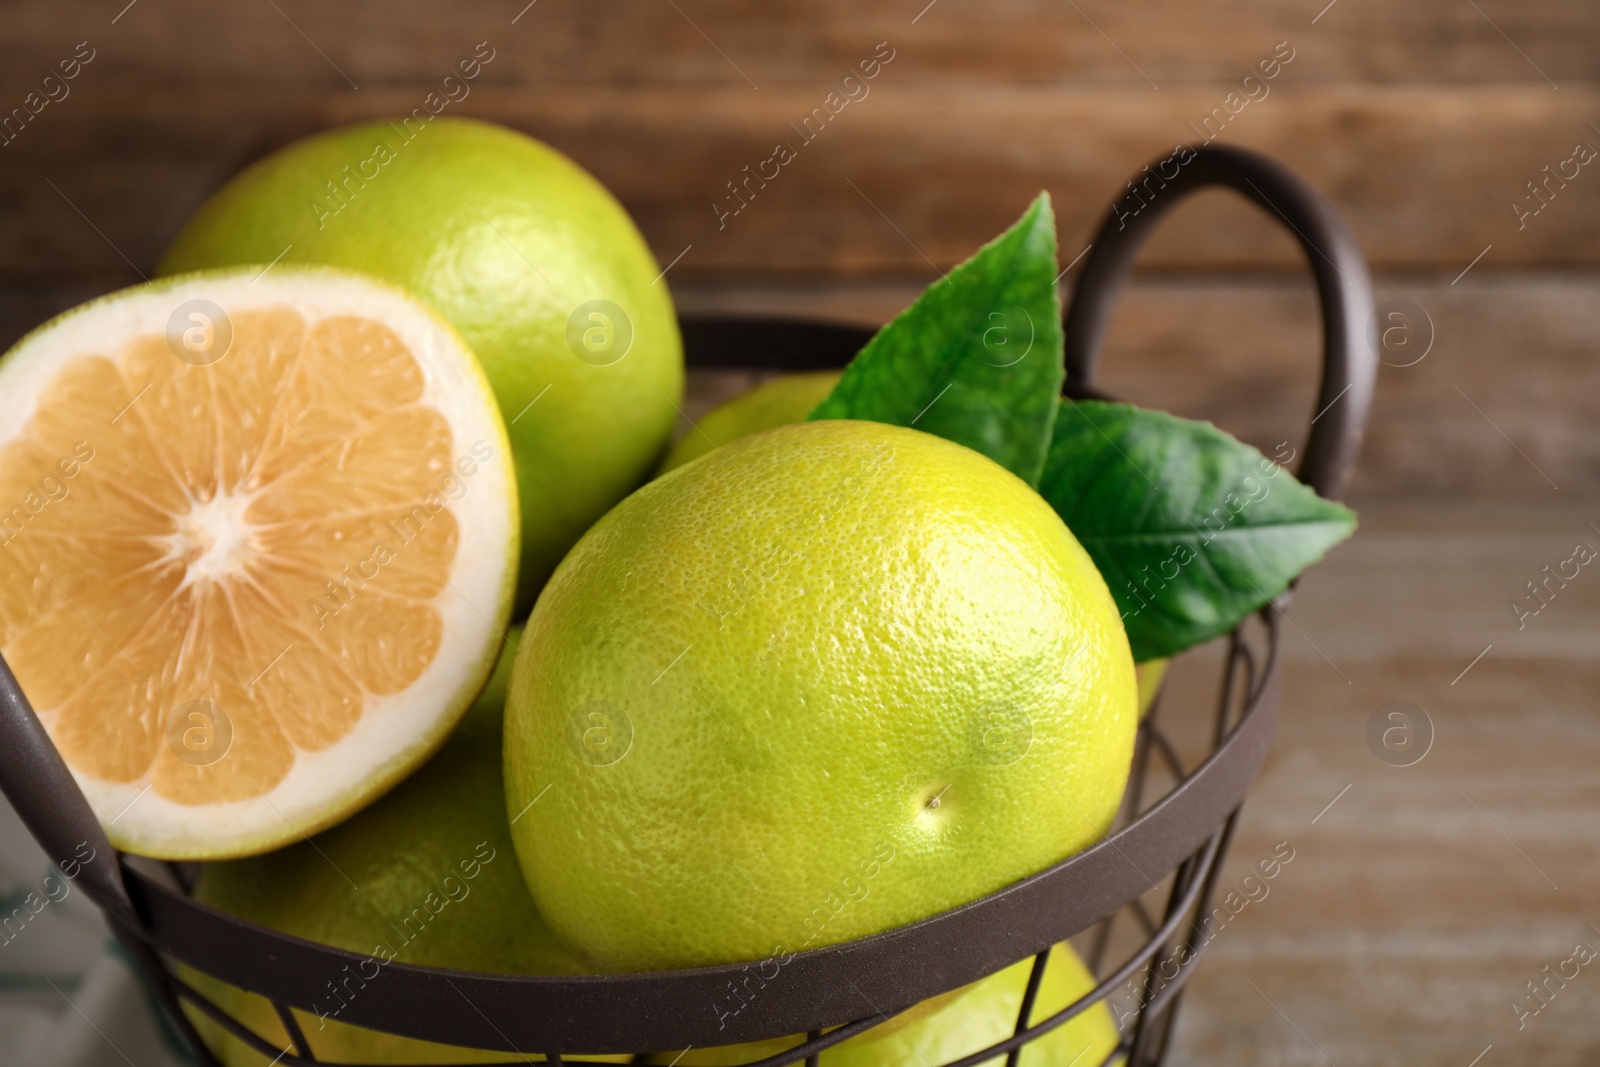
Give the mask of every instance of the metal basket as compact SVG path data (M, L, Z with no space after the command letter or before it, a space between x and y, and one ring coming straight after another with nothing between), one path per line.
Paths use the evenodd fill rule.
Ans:
M1155 707L1141 725L1122 815L1110 836L1090 848L1007 888L947 912L863 939L796 954L786 965L775 995L755 997L737 1014L720 1018L714 1008L730 983L747 979L746 964L652 973L555 977L470 973L389 962L384 981L343 1010L340 1021L412 1038L558 1061L565 1055L659 1052L807 1034L807 1041L748 1067L815 1066L820 1052L904 1010L1031 956L1035 959L1013 1036L941 1067L967 1067L1003 1056L1014 1067L1024 1046L1115 994L1134 994L1122 1011L1121 1045L1104 1060L1146 1067L1164 1060L1181 993L1205 945L1200 930L1240 806L1268 751L1279 709L1278 622L1290 596L1286 593L1232 633L1224 657L1207 755L1186 768ZM310 1011L326 978L367 957L259 927L197 903L158 867L116 854L17 684L0 659L0 786L49 857L63 861L87 842L95 852L77 876L204 1065L215 1065L179 1004L187 1001L277 1064L316 1063L289 1006ZM1285 167L1254 153L1211 146L1146 167L1103 221L1077 283L1065 326L1069 396L1092 396L1097 351L1116 298L1142 241L1164 213L1193 191L1213 184L1232 188L1290 226L1308 255L1320 300L1325 337L1321 384L1298 476L1327 498L1340 495L1355 460L1375 377L1370 276L1353 236L1329 203ZM742 318L688 318L682 323L691 367L808 370L843 366L871 333L838 325ZM272 1000L295 1048L287 1053L253 1033L174 975L173 960ZM1028 1025L1051 946L1078 935L1099 985L1071 1006ZM1135 942L1107 959L1119 921L1122 941Z

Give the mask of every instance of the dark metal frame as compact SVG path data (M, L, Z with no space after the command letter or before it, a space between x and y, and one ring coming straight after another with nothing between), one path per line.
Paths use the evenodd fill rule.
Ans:
M1277 619L1287 605L1287 593L1231 635L1209 756L1185 769L1154 708L1141 727L1123 815L1111 836L1069 859L980 900L876 936L796 954L737 1015L720 1019L715 1007L731 982L749 978L748 964L656 973L558 977L467 973L388 962L370 994L350 1001L339 1020L434 1042L549 1056L683 1049L807 1033L806 1042L749 1067L816 1061L818 1053L922 1001L1034 956L1014 1036L945 1067L966 1067L1002 1055L1015 1067L1022 1047L1134 981L1142 1010L1115 1055L1138 1067L1162 1061L1182 989L1204 945L1195 918L1206 913L1237 813L1269 747L1278 712ZM276 1061L289 1066L316 1063L287 1005L309 1010L327 981L368 958L254 925L195 902L179 887L115 852L13 677L0 659L0 787L49 856L63 862L87 843L95 853L76 875L205 1063L214 1064L179 1005L184 999L271 1059L282 1051L249 1031L175 976L165 960L176 960L273 1000L295 1047ZM1289 170L1257 154L1207 147L1151 165L1105 218L1079 276L1065 325L1069 396L1091 396L1099 342L1138 247L1160 217L1186 195L1211 184L1231 187L1287 223L1310 258L1323 312L1325 348L1319 396L1298 476L1328 498L1340 495L1358 451L1375 375L1370 279L1355 239L1330 205ZM871 331L836 325L742 318L685 318L683 327L690 366L786 370L841 366L859 350ZM1097 926L1087 960L1100 980L1096 990L1046 1019L1027 1025L1051 946ZM1124 911L1139 925L1142 944L1102 975L1113 922ZM1177 784L1146 804L1153 759ZM1167 884L1163 914L1154 918L1143 901ZM1156 961L1181 963L1158 987Z

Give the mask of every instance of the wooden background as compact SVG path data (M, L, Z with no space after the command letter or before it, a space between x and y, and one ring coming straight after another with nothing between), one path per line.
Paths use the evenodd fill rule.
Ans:
M1591 1064L1600 1059L1600 975L1586 971L1522 1029L1510 1005L1581 939L1600 947L1600 717L1600 578L1584 575L1524 630L1508 605L1579 539L1600 546L1600 165L1585 165L1531 218L1527 185L1600 138L1600 6L1586 0L989 0L795 0L784 5L685 0L318 3L311 0L12 0L0 9L0 115L87 40L96 57L0 154L0 342L87 296L138 280L195 205L238 168L291 138L344 121L410 112L482 41L496 56L450 113L499 120L549 140L600 176L636 215L684 308L794 311L878 323L1014 218L1041 187L1054 194L1065 267L1128 176L1181 141L1285 41L1295 56L1219 137L1277 155L1322 188L1348 217L1376 268L1379 300L1412 300L1432 323L1382 374L1356 489L1364 531L1307 579L1285 635L1288 705L1278 743L1239 830L1225 882L1286 838L1300 853L1273 893L1218 940L1186 1008L1177 1061L1211 1064ZM1270 447L1308 421L1317 314L1295 245L1253 209L1220 192L1195 198L1152 243L1108 339L1107 385L1130 398L1205 417ZM739 215L719 229L715 203L882 41L895 58ZM1363 741L1368 715L1390 699L1416 700L1432 715L1436 746L1416 768L1385 767ZM698 382L693 413L731 384Z

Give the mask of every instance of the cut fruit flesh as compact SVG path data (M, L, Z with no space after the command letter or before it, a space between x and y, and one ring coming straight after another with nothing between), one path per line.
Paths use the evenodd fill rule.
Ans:
M334 823L390 787L438 745L489 675L509 613L517 553L517 501L505 431L486 381L464 341L415 299L382 283L334 270L253 269L182 277L116 294L69 313L25 338L0 364L0 648L115 845L162 858L217 858L264 851Z

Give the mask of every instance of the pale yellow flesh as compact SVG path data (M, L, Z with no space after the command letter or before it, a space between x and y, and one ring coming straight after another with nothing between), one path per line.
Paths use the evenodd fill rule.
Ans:
M232 342L224 359L201 366L182 359L162 332L117 333L115 320L102 344L51 356L53 370L38 375L29 416L0 450L0 647L55 743L80 780L136 786L171 804L196 807L263 797L287 777L299 756L334 749L382 699L406 691L439 659L448 614L442 611L462 538L454 502L439 491L468 445L455 439L451 420L431 402L426 370L394 329L365 314L314 314L268 301L232 313ZM218 759L216 724L191 716L198 699L222 708L232 735Z

